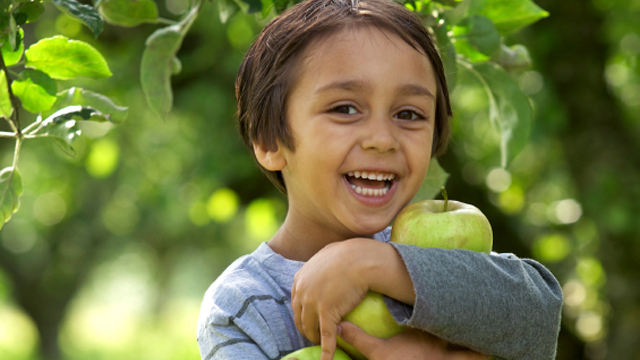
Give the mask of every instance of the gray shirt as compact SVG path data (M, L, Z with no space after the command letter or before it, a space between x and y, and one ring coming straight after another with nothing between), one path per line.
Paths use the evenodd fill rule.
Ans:
M398 323L427 331L446 340L501 359L542 360L555 358L562 303L561 287L551 273L539 263L529 259L520 259L511 254L486 254L463 250L448 250L391 243L399 252L409 271L416 293L416 301L413 308L389 298L384 299L390 311ZM274 252L266 243L262 243L254 253L239 258L218 277L205 294L198 323L197 338L202 359L279 359L289 353L312 344L296 330L290 305L293 276L305 263L287 259ZM374 236L375 240L389 242L390 228Z

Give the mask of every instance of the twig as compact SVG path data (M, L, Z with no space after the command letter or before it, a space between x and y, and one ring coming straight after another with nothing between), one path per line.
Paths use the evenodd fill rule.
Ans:
M8 121L15 132L16 132L17 138L20 138L22 135L19 117L19 113L17 103L17 99L13 93L11 88L11 84L12 80L9 76L9 71L5 64L4 60L2 56L0 56L0 67L4 72L6 80L9 97L13 110L11 116L11 121Z

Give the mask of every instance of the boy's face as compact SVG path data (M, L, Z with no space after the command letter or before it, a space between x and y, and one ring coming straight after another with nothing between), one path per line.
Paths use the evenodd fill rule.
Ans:
M376 233L388 226L396 215L413 197L421 185L429 164L434 128L436 83L431 64L427 58L391 32L375 28L364 27L354 30L343 30L314 43L306 50L298 68L296 81L288 100L287 120L296 148L290 151L280 146L278 153L282 156L282 173L287 189L289 204L288 220L311 231L318 230L344 238Z

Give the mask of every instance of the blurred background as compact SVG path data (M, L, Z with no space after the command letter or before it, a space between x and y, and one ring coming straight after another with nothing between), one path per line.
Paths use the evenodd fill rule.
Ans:
M85 26L53 9L30 28L25 43L57 34L89 42L103 53L115 76L100 82L86 79L72 83L109 95L119 105L129 106L129 117L123 125L84 123L84 135L75 143L76 157L68 157L49 140L29 141L22 150L20 167L25 184L20 209L0 232L0 359L199 359L195 334L200 302L207 287L229 263L271 237L286 214L286 200L261 174L236 134L233 82L244 53L264 23L240 11L222 25L216 4L207 2L180 50L183 72L173 77L174 109L164 122L149 111L139 85L139 64L145 40L158 26L144 25L134 28L107 26L97 41ZM494 250L534 258L549 267L563 286L565 301L557 359L640 359L640 41L640 0L535 0L550 16L508 38L509 42L525 44L535 64L517 78L520 88L534 100L535 117L529 144L506 170L498 167L497 134L488 125L486 95L471 81L453 91L454 112L452 144L439 163L451 174L447 186L450 198L474 204L487 214L494 228ZM158 2L163 17L176 18L188 8L183 0ZM0 142L0 161L11 162L12 142Z

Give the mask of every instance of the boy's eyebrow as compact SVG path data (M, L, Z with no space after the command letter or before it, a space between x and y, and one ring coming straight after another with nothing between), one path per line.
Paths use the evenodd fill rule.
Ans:
M363 92L370 91L372 87L367 82L356 80L348 80L346 81L339 81L333 82L323 86L316 90L316 93L320 93L325 91L338 89L339 90L343 90L357 92Z
M357 92L364 92L371 91L372 87L369 83L363 81L353 80L346 81L337 81L326 85L319 88L316 92L317 93L336 89ZM401 95L410 96L414 95L423 96L427 96L435 99L435 97L429 89L420 85L414 84L408 84L400 87L398 93Z
M427 96L432 98L435 99L435 97L431 91L427 88L420 85L414 84L408 84L400 87L399 92L399 94L403 95L407 95L411 96L412 95Z

